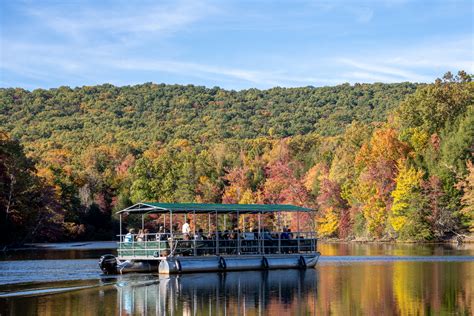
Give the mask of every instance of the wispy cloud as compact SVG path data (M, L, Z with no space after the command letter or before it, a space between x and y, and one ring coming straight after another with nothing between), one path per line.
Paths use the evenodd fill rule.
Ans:
M438 76L441 76L444 71L451 71L464 70L474 74L474 63L472 41L471 36L467 36L456 39L444 40L441 45L438 40L425 41L416 45L399 49L389 49L384 51L378 50L373 53L360 56L350 56L334 58L334 62L338 63L346 67L347 71L343 74L352 81L357 80L373 82L373 81L392 82L408 81L429 82L434 80L433 76L428 74L435 70L439 71Z
M370 62L362 62L352 59L344 58L336 59L335 61L358 70L362 70L365 72L353 72L350 76L355 76L365 80L375 81L373 80L387 81L391 82L408 80L415 81L429 81L431 78L417 74L416 72L403 69L397 67L389 66L383 63L378 62L373 60Z
M106 63L114 68L135 71L162 72L181 74L186 74L191 76L209 79L216 81L223 80L233 80L244 81L253 85L269 87L274 86L290 86L332 82L337 84L337 81L333 81L329 78L320 78L304 75L299 76L286 72L260 69L254 70L240 68L236 68L200 63L163 60L159 61L155 60L136 60L110 60Z
M200 1L177 1L169 3L149 3L145 5L135 5L131 2L127 3L119 2L119 6L110 5L105 7L93 9L77 5L72 8L66 5L60 5L49 7L30 5L25 8L25 13L38 20L39 24L43 25L55 33L68 36L69 40L80 42L89 41L93 38L98 37L103 40L122 41L132 41L137 42L145 37L168 36L186 28L197 21L216 12L216 8L206 2Z

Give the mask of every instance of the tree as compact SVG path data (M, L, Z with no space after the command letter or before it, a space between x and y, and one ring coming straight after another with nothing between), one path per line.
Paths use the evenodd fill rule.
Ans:
M398 139L396 130L392 128L387 127L375 130L369 142L364 144L356 155L355 166L360 174L354 187L351 194L354 199L354 204L359 204L365 220L369 234L373 235L379 238L386 232L388 214L392 204L392 198L391 193L395 187L395 178L397 174L397 161L406 157L409 151L409 147Z
M311 207L309 196L301 180L296 178L293 172L286 161L278 160L267 166L266 177L267 179L263 187L263 202L267 204L292 204L302 206ZM299 215L300 230L312 231L315 229L314 214L306 213L307 214L288 214L283 218L283 222L286 226L290 221L292 230L294 231L298 229L298 220L295 216Z
M323 178L321 182L321 188L317 200L319 208L318 217L318 232L323 236L328 236L330 237L336 235L341 238L344 238L348 236L350 230L351 222L349 212L349 207L346 200L343 199L341 195L341 188L337 183L327 178Z
M250 186L247 180L247 176L248 168L244 167L236 167L229 171L225 177L224 176L225 181L229 183L225 188L222 198L223 203L233 204L237 204L244 197L244 193L248 191Z
M462 204L462 207L460 211L462 217L462 221L464 225L470 232L474 232L474 165L472 161L468 161L467 164L468 173L465 178L458 183L458 188L463 191L463 195L461 200Z
M190 152L171 149L161 149L157 151L153 150L145 152L143 157L138 160L132 172L134 178L131 188L131 198L132 202L147 201L178 202L192 202L195 197L195 187L197 182L193 156Z
M11 138L5 133L0 131L0 238L0 244L7 244L13 242L56 240L62 238L63 222L63 213L55 198L53 188L45 184L43 179L37 176L34 161L24 155L23 148L17 140Z
M423 173L408 165L406 161L400 160L398 163L399 172L395 180L396 186L395 190L392 192L393 202L389 219L390 223L393 228L401 237L406 239L423 240L429 239L432 235L427 222L426 213L426 203L423 195L422 186L422 181Z
M428 85L417 90L413 95L406 98L396 110L397 119L402 129L419 127L431 134L435 133L454 121L459 116L466 111L466 108L473 103L474 91L474 82L471 81L471 76L467 76L464 72L459 72L457 77L453 77L448 74L443 80L438 80L432 85Z

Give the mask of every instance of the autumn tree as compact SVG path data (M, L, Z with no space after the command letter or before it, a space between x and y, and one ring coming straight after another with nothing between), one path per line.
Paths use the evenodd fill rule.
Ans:
M463 180L458 183L458 187L463 191L462 202L462 207L460 211L462 218L463 224L467 227L470 232L474 232L474 164L472 161L468 161L467 164L468 173L464 180Z
M318 233L322 235L331 237L336 235L341 238L347 237L350 231L351 221L349 211L349 206L346 200L343 199L341 195L341 189L337 182L331 180L327 177L324 177L321 182L320 192L317 198L318 206Z
M424 240L431 238L431 232L427 220L427 216L426 203L422 188L422 181L423 173L410 166L403 160L399 160L398 165L398 174L395 180L396 186L394 190L391 194L393 198L393 202L389 219L391 226L403 239Z
M23 148L17 140L11 138L4 132L0 132L0 238L0 244L6 244L14 242L18 243L29 241L57 240L62 238L64 215L54 193L53 188L45 183L44 179L37 176L34 161L25 156Z
M360 204L369 234L380 238L385 233L387 222L388 214L392 204L392 198L391 193L395 187L395 178L397 174L397 161L405 157L409 151L408 146L399 140L396 131L392 128L387 127L378 129L374 132L369 142L365 143L361 148L356 157L355 163L355 167L361 171L357 181L357 185L354 189L352 194L356 200Z

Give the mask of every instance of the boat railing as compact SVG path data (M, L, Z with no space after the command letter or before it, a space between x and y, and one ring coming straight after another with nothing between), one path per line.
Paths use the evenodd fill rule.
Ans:
M176 233L136 234L118 235L120 241L118 243L118 255L123 258L148 259L172 256L196 256L219 255L243 255L266 254L286 254L315 253L317 250L317 241L315 232L274 232L262 231L260 232L245 232L241 233L231 232L223 232L206 234L202 233L190 234Z

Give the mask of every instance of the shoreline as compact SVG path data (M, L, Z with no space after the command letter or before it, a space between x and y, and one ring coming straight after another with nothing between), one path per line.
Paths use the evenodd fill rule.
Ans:
M117 249L116 245L117 241L111 240L113 241L91 241L71 242L39 243L26 243L22 245L5 245L1 246L0 251L14 251L37 250L89 250L112 249ZM462 244L470 244L474 243L474 235L465 235L465 237L462 241L462 243L458 243L457 238L452 238L443 240L427 241L413 241L389 239L382 240L359 238L351 239L329 238L318 238L318 242L327 243L363 244L416 244L420 245L439 244L449 244L453 245Z
M33 251L40 250L100 250L115 249L117 248L116 241L88 241L86 242L71 242L49 243L25 243L24 245L11 247L6 246L1 250L6 251L25 251L29 250Z
M86 250L117 249L116 241L90 241L88 242L74 242L52 243L27 243L22 246L10 247L4 247L2 251L16 251L39 250ZM317 242L329 244L331 243L346 244L391 244L432 245L440 244L453 245L457 245L456 240L434 241L424 241L426 242L415 241L379 240L366 240L356 239L350 240L326 238L320 238ZM460 244L470 244L474 243L474 238L470 238L465 240Z
M389 240L365 239L361 238L351 239L329 238L318 238L318 242L331 243L360 243L383 244L421 244L419 245L428 244L455 244L474 243L474 235L466 235L464 239L463 239L461 243L458 242L457 238L452 238L443 240L425 241L419 241L399 240L393 239Z

